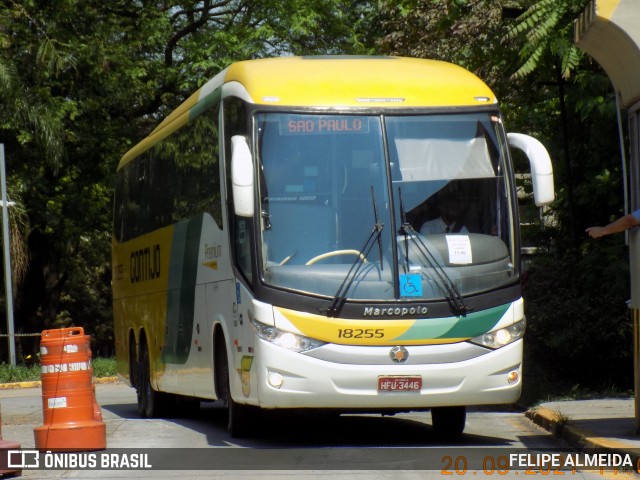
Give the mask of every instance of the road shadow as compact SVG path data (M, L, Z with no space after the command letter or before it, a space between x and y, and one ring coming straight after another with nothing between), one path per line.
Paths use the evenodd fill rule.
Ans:
M137 410L137 404L133 403L123 404L120 403L116 404L100 404L101 408L108 411L112 413L118 417L129 420L140 419Z
M272 412L261 416L254 426L252 436L245 438L234 438L227 432L227 409L218 402L201 402L200 407L176 411L174 416L152 421L165 422L171 429L171 436L180 437L180 429L186 429L204 441L197 448L175 453L178 457L193 454L204 455L202 446L214 456L206 460L215 464L216 468L239 469L265 468L266 461L270 468L293 469L361 469L442 469L447 458L452 459L459 455L486 454L493 451L497 456L513 450L514 445L524 448L547 448L556 441L545 432L520 436L506 431L504 435L496 434L497 429L483 430L485 423L478 420L484 415L508 415L511 422L527 421L519 412L509 412L501 407L472 409L467 430L476 430L453 439L440 437L432 428L430 413L403 414L395 416L304 413L298 411ZM138 416L136 403L103 405L104 409L117 416L131 421L150 422ZM482 465L482 458L475 462Z
M240 439L231 437L227 431L227 410L218 402L202 402L199 409L189 409L188 412L176 411L174 415L166 416L164 420L201 433L205 435L210 446L236 445L257 448L301 448L354 447L416 447L453 445L470 447L479 446L508 446L513 442L509 439L475 434L464 434L460 437L444 439L436 434L430 425L430 414L426 412L417 414L390 416L355 414L309 413L296 411L264 412L255 420L250 437ZM135 404L106 404L101 407L122 418L132 420L140 419ZM487 408L481 410L488 412Z
M640 445L640 436L635 431L635 419L627 417L609 418L597 419L570 419L568 424L581 430L587 432L599 432L597 433L591 433L590 436L597 436L607 438L614 438L621 441L627 441L633 445Z

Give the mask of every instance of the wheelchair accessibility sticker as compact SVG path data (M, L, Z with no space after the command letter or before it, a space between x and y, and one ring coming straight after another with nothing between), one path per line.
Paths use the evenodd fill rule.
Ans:
M423 294L421 279L420 274L400 274L400 292L401 296L408 297L421 297Z

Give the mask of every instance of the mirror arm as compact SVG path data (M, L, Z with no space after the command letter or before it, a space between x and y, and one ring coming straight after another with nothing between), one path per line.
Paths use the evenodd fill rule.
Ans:
M555 198L553 179L553 171L550 157L544 145L536 139L530 136L518 133L508 133L507 137L510 146L522 150L528 158L530 162L535 204L539 207L547 205L553 202Z

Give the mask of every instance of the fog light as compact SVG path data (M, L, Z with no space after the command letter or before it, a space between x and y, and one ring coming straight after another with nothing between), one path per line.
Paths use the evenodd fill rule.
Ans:
M284 380L281 374L273 372L270 372L268 376L268 383L273 387L279 389L283 384Z
M507 378L509 384L513 384L518 382L519 378L519 373L516 371L512 371L508 373Z

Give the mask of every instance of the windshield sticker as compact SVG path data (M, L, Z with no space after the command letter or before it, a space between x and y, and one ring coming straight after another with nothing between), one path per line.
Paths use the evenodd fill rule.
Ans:
M401 296L408 297L421 297L423 294L421 279L420 274L400 274L400 292Z
M468 235L447 235L446 237L449 253L449 264L466 265L472 263L472 252L470 243L470 239Z

